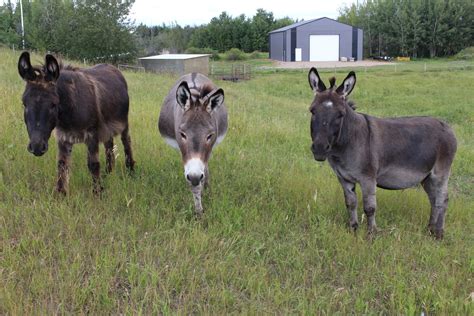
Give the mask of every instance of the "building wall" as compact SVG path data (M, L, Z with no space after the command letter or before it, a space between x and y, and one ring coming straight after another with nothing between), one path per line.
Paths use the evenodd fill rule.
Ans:
M270 58L275 60L292 61L292 54L295 48L302 48L302 61L309 61L310 55L310 35L339 35L339 57L353 57L359 60L363 60L363 30L351 27L353 26L340 23L330 19L324 18L319 20L296 27L296 32L291 33L291 29L284 31L270 34ZM296 38L296 46L292 44L292 36ZM353 40L358 40L354 44Z
M339 57L352 57L352 26L347 25L328 19L322 19L301 26L297 28L297 39L296 48L302 48L302 61L309 61L310 55L310 35L339 35Z
M184 72L183 74L191 73L195 72L203 74L207 76L209 75L209 59L208 55L203 57L195 58L185 60L184 68Z
M202 57L187 59L141 59L140 61L145 70L150 72L167 73L171 73L181 75L194 72L198 72L208 76L209 68L209 56L204 56Z
M284 47L283 43L284 33L286 32L277 32L279 33L274 33L270 34L270 57L271 59L276 60L283 61L283 55Z
M363 31L362 29L358 29L358 60L363 60Z

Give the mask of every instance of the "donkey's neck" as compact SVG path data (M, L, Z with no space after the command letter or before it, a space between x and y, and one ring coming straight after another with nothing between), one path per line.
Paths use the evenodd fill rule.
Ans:
M349 106L346 106L346 114L343 120L343 125L341 129L341 133L338 141L333 148L333 154L337 156L351 150L357 149L357 148L363 140L367 138L368 132L367 123L363 115L356 112Z

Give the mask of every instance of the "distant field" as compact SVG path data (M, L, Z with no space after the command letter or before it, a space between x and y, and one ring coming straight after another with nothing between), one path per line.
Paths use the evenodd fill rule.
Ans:
M309 108L312 96L307 80L307 70L258 73L252 80L238 83L216 82L225 90L230 126L226 139L215 150L210 162L212 193L206 193L203 202L206 213L201 221L194 220L192 196L185 183L179 154L164 143L157 130L157 120L162 101L177 77L126 72L131 98L131 135L137 162L137 172L132 178L126 174L122 147L120 143L115 171L105 178L105 195L99 199L92 194L84 144L74 146L69 197L59 198L53 193L56 171L56 148L54 138L50 139L50 151L39 159L26 151L28 137L23 121L23 109L20 100L24 86L15 67L20 54L1 49L0 58L0 313L10 315L89 313L94 315L113 314L223 314L228 313L259 314L351 314L465 315L474 313L474 126L473 69L394 72L384 68L357 72L357 85L352 96L361 112L379 116L431 115L447 121L455 130L459 147L452 174L444 241L435 241L425 230L429 215L429 203L422 188L399 191L378 190L377 222L382 231L372 240L367 240L365 224L355 236L346 227L347 218L342 191L328 164L314 162L310 151ZM340 82L346 73L339 70L336 74ZM33 61L42 62L43 56L33 55ZM334 73L322 72L324 81ZM104 167L104 154L102 149L101 160Z

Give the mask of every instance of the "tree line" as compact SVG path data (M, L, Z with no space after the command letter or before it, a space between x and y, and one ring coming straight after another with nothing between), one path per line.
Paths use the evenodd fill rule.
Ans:
M298 22L289 18L276 19L271 12L259 8L252 17L241 15L234 17L225 12L214 18L207 24L196 26L181 26L177 24L151 26L137 25L128 17L134 0L112 0L108 1L88 0L22 0L24 14L25 34L25 48L58 53L67 57L94 62L106 61L116 63L142 56L163 53L203 52L216 54L236 48L245 52L268 51L268 32ZM363 28L365 56L382 55L424 57L432 57L452 55L464 48L474 44L474 0L367 0L358 5L344 6L340 11L339 21ZM7 0L0 7L0 44L21 47L21 29L19 0Z
M359 27L364 30L364 47L366 56L381 55L423 57L441 57L455 54L464 48L474 45L474 1L470 0L368 0L358 5L345 6L340 11L339 21Z
M128 17L133 0L116 0L106 1L84 0L22 0L23 8L25 32L25 48L54 52L73 58L84 59L92 61L105 61L116 62L120 59L135 56L137 51L132 32L133 26ZM7 0L0 8L0 43L21 47L21 34L20 5L18 1L13 4L11 0Z
M246 52L261 51L268 51L268 31L285 26L294 22L291 18L275 19L273 13L260 9L250 18L243 15L233 17L224 12L211 20L208 24L197 26L181 26L177 24L154 26L147 26L143 24L136 26L129 16L134 0L116 0L108 1L86 0L22 0L24 16L25 36L25 48L57 53L73 58L95 62L106 61L114 63L127 60L132 60L137 56L157 54L166 51L174 53L180 53L188 51L221 52L236 48ZM20 1L7 0L0 7L0 44L22 47L20 12Z
M207 51L211 50L219 52L225 52L232 48L236 48L246 52L261 51L268 52L268 33L273 30L294 23L294 20L289 18L275 19L272 12L269 12L262 9L258 9L254 16L250 18L243 14L236 17L231 17L228 13L223 12L217 17L212 18L209 23L199 26L190 26L182 27L177 24L157 26L151 27L141 24L136 29L135 34L138 40L138 49L146 55L158 53L165 50L175 53L181 53L191 49L194 51Z

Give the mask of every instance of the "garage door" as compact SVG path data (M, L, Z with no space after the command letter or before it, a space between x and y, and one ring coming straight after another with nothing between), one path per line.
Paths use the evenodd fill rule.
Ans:
M339 61L339 35L310 35L310 61Z

